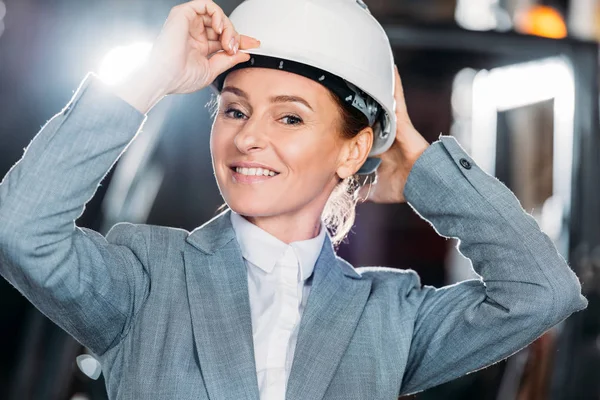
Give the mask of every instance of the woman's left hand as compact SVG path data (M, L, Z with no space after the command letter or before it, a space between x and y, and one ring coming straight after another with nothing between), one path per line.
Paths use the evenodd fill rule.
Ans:
M379 156L382 162L377 171L377 177L374 184L365 186L360 190L359 197L364 200L368 200L377 203L402 203L406 201L403 194L406 181L414 163L430 145L414 127L408 115L400 76L396 66L395 71L395 94L396 108L395 113L397 120L396 138L391 147L385 152Z

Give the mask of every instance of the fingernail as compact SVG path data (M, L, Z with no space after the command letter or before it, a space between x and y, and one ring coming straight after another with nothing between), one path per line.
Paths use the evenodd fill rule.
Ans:
M235 38L232 38L229 43L229 48L232 52L234 47L235 42Z
M234 54L237 54L237 52L239 48L239 43L236 43L234 47Z
M219 28L219 34L222 34L223 33L224 25L224 21L221 21Z

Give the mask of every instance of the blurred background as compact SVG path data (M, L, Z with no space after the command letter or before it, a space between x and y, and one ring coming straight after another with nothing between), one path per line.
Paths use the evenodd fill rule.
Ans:
M600 399L600 183L598 177L600 162L598 47L600 36L600 0L364 0L388 32L404 84L409 113L416 127L431 143L442 133L454 135L480 166L512 189L526 210L534 216L581 279L589 309L576 314L509 359L410 398L423 399ZM171 8L180 2L173 0L4 0L0 2L0 177L8 171L43 124L64 106L88 71L95 71L108 81L118 81L146 55ZM188 95L168 96L151 111L144 129L105 179L77 223L105 234L114 223L122 221L172 226L192 230L214 216L222 201L213 178L208 143L211 120L206 106L212 93L203 91ZM79 345L29 304L10 284L0 279L0 399L107 399L100 367ZM361 204L353 232L338 253L356 266L375 265L416 269L424 283L439 286L473 277L470 262L456 251L456 241L441 238L406 205ZM240 1L217 0L228 14Z

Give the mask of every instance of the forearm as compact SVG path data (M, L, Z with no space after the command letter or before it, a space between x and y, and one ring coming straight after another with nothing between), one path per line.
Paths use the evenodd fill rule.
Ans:
M460 239L459 250L472 261L475 270L485 281L488 299L509 311L547 313L549 326L559 322L571 313L584 308L587 303L581 292L579 281L549 238L540 229L533 217L525 212L512 192L502 183L479 168L454 138L447 136L435 143L418 159L409 175L404 193L408 202L420 215L431 223L440 235ZM470 162L470 169L461 164L462 158Z

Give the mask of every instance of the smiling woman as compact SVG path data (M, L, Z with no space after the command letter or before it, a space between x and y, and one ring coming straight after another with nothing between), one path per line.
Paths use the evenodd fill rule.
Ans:
M361 164L369 151L373 132L366 117L358 110L345 104L340 98L321 85L305 77L288 72L264 68L234 70L224 80L224 85L216 106L211 138L211 149L217 182L227 205L240 214L253 218L253 223L260 225L270 215L289 215L295 221L299 234L307 233L312 237L317 235L321 219L331 231L334 243L341 242L353 224L359 186L356 173L341 179L337 172L340 157L353 152L350 162ZM290 236L287 241L292 242L299 239ZM290 225L281 223L280 217L276 225Z
M537 224L503 183L483 172L453 137L444 137L430 145L411 124L387 35L360 0L247 0L228 18L212 0L196 0L173 7L145 65L125 83L109 88L90 72L67 106L44 126L0 184L0 273L49 318L90 349L100 361L110 399L233 399L258 400L393 399L434 386L507 357L586 304L578 279ZM166 94L195 92L212 84L220 95L210 139L213 168L223 197L230 209L190 232L177 228L145 224L117 223L105 236L74 224L101 181L142 128L148 111ZM354 267L336 255L332 243L344 236L352 222L356 193L355 176L376 171L378 179L368 199L377 202L407 202L443 236L459 238L460 248L481 278L438 289L422 285L415 271L378 267ZM328 235L325 221L336 235Z
M345 140L340 131L340 116L336 105L325 87L307 78L289 72L263 68L246 68L231 72L225 79L218 112L212 127L211 150L217 182L224 199L232 210L247 217L251 222L288 243L317 236L321 223L320 216L330 194L339 181L338 171L341 159L357 145L363 144L351 160L358 170L369 150L370 140L363 140L355 143ZM260 177L243 175L234 171L235 167L261 167L278 173L274 176ZM284 96L303 100L299 101L280 101Z

